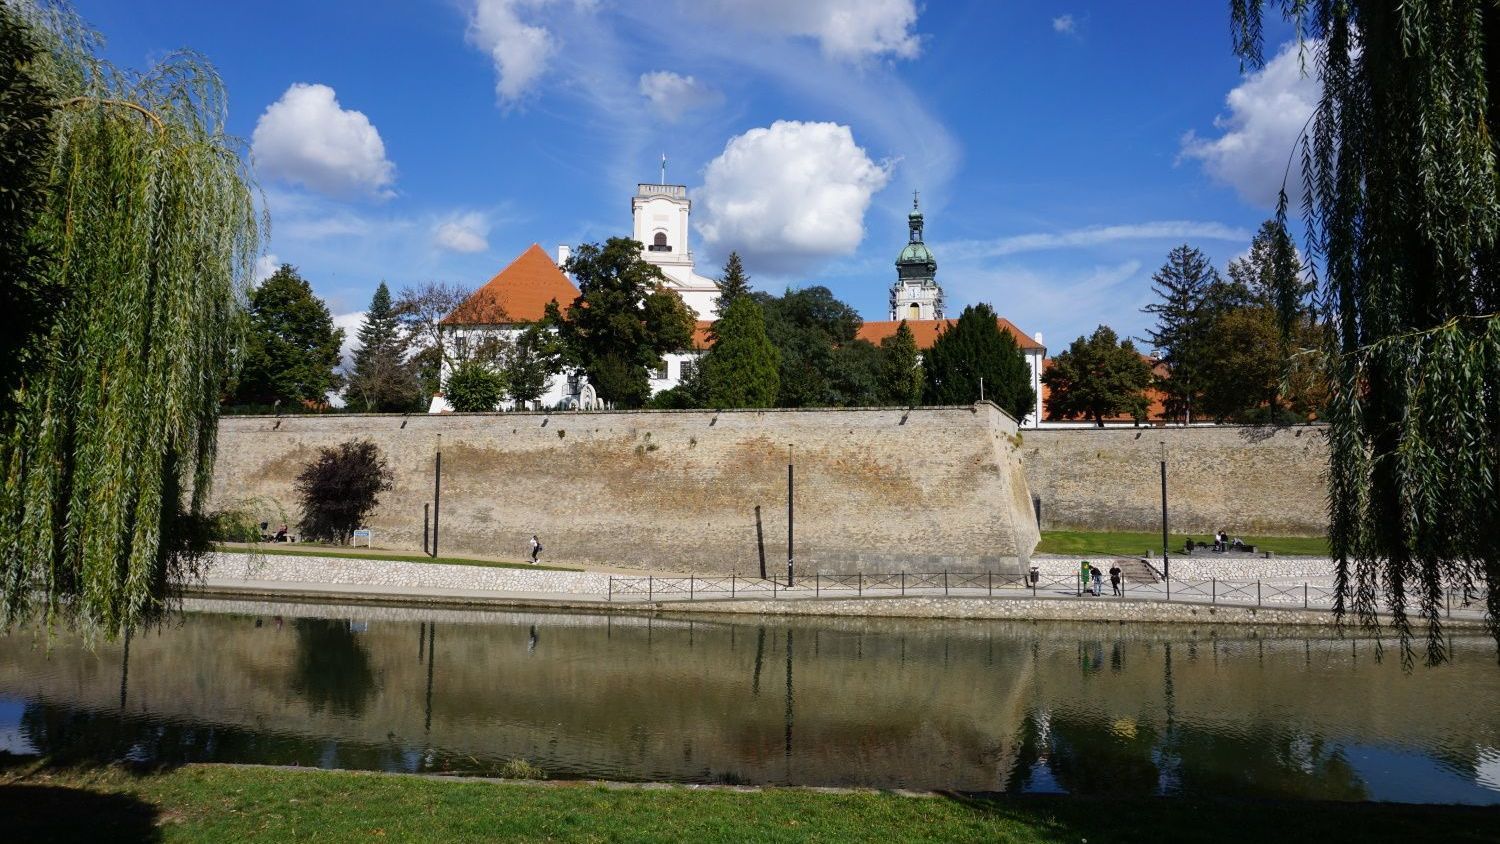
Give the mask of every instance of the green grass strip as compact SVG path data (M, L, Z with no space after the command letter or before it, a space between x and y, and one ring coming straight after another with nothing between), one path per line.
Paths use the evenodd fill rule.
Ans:
M55 770L0 776L0 809L8 841L151 841L220 843L230 841L455 841L685 842L1035 842L1188 841L1192 842L1335 841L1496 841L1500 831L1500 808L1165 798L904 796L887 793L834 793L795 789L758 790L613 788L595 784L533 784L442 780L414 776L247 767L188 766L140 775L114 767Z
M1161 549L1161 532L1102 532L1046 530L1041 532L1041 541L1035 553L1064 554L1094 554L1139 557L1148 549L1159 556ZM1326 537L1239 536L1243 541L1256 547L1257 552L1269 551L1279 556L1327 556L1329 552ZM1187 539L1191 538L1196 542L1212 542L1209 534L1170 534L1170 549L1174 554L1183 549Z

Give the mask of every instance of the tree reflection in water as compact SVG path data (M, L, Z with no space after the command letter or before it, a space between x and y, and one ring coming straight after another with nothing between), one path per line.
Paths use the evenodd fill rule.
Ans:
M337 619L299 618L295 626L297 652L293 667L292 688L305 699L314 712L319 712L326 708L337 714L354 717L360 714L377 689L377 681L366 650L354 633L348 620Z

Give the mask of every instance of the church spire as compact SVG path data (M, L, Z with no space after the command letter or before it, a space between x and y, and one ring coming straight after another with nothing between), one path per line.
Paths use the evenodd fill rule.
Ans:
M909 214L909 243L923 243L923 227L924 219L919 207L919 191L913 191L913 209Z
M897 280L891 289L891 319L943 319L943 293L935 278L937 266L935 258L924 242L924 216L920 208L919 193L914 190L912 209L908 215L909 241L896 260Z

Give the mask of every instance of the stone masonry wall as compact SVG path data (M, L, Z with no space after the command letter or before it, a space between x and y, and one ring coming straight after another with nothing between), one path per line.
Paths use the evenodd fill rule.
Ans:
M1160 442L1167 442L1169 523L1173 531L1207 534L1222 527L1234 535L1323 535L1327 526L1325 470L1328 449L1323 429L1312 425L1277 429L1255 427L1218 426L1179 428L1092 428L1027 430L1020 450L1031 491L1040 498L1043 529L1160 531Z
M378 546L412 550L422 548L423 504L432 500L435 453L441 436L443 467L440 552L524 557L530 535L540 534L547 562L603 563L667 571L759 575L763 559L767 575L785 574L787 446L794 454L796 559L803 573L987 569L1020 572L1039 535L1014 440L1016 424L991 404L960 408L779 411L579 413L226 417L220 423L213 506L249 509L262 521L295 523L299 515L292 482L320 448L360 438L377 444L396 475L370 522Z

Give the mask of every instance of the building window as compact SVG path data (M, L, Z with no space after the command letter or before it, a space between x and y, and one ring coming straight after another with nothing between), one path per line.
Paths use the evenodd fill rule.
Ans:
M669 375L669 365L667 362L663 362L661 366L653 370L652 377L654 380L663 381L668 379Z
M909 307L909 314L908 318L912 320L920 320L921 316L921 311L919 303L912 303Z
M669 252L671 250L667 243L667 238L665 232L657 232L654 236L653 243L648 248L649 251L658 252Z

